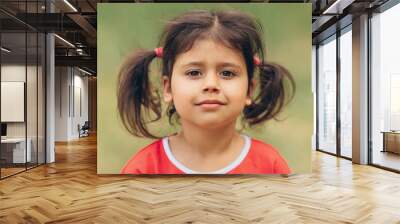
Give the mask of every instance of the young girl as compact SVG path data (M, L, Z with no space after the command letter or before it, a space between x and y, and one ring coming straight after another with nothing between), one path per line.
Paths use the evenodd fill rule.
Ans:
M213 11L197 10L188 12L174 19L167 24L162 36L159 47L154 50L136 52L122 67L119 78L118 105L120 116L127 130L135 136L157 138L156 141L142 149L128 161L120 173L128 174L287 174L291 172L286 162L275 148L270 145L242 134L235 130L236 119L242 114L244 120L253 125L275 118L287 101L293 97L294 89L294 82L289 72L279 65L264 61L261 27L249 16L241 12L233 11ZM152 111L156 116L155 122L162 117L160 97L152 95L149 80L149 64L157 57L162 61L163 100L170 105L167 111L170 123L173 115L177 113L182 128L179 132L163 138L152 134L148 129L147 122L143 120L143 113ZM256 85L260 85L258 94L254 94ZM289 85L284 85L284 81L289 81ZM290 87L289 92L285 87ZM258 72L258 78L254 77Z

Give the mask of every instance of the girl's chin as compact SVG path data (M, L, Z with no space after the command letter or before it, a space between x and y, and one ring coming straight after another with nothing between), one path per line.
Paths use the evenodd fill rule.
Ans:
M193 121L198 127L209 130L214 130L228 127L232 126L232 122L230 122L226 120L221 120L220 118L218 119L204 119Z
M237 113L215 112L204 112L198 113L198 111L193 111L191 112L187 112L183 114L180 115L180 119L181 123L182 124L186 122L189 124L205 129L209 129L211 130L215 129L219 129L231 126L235 126L237 118L240 116L240 113L236 114Z

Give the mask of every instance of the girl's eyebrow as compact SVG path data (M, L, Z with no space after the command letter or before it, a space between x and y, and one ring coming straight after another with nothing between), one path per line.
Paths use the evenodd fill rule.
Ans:
M201 66L204 64L201 62L193 61L194 62L190 62L188 63L182 65L186 67L189 66Z
M218 64L218 67L233 67L239 69L241 69L241 65L240 67L238 64L227 62L223 62L225 63Z
M226 62L222 62L224 63L217 64L217 67L235 67L233 68L241 69L241 66L238 65L234 63ZM204 64L203 62L195 61L191 62L190 62L183 65L184 67L193 66L203 66Z

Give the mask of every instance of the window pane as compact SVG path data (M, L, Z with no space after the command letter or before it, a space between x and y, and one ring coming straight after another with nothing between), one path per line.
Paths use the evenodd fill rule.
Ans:
M399 108L400 90L400 64L398 60L398 52L400 52L400 32L397 27L400 22L400 4L399 4L380 14L375 14L371 20L372 24L372 75L371 79L372 97L371 101L372 129L372 163L398 170L400 170L400 112Z
M340 98L340 109L341 131L341 155L351 158L352 156L352 34L351 30L341 35L340 40Z
M336 153L336 42L335 37L332 37L332 40L326 43L319 46L318 51L318 114L319 112L318 121L318 148L321 150L333 153Z

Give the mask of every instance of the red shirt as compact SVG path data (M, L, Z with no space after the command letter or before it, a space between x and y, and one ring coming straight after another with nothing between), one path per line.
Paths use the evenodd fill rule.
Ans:
M270 145L258 140L245 136L245 144L240 155L236 160L226 167L217 171L210 173L217 174L289 174L291 171L283 157L279 153L279 152ZM121 174L188 174L199 173L186 167L177 160L175 159L170 150L167 137L156 141L142 149L128 161L121 171Z

